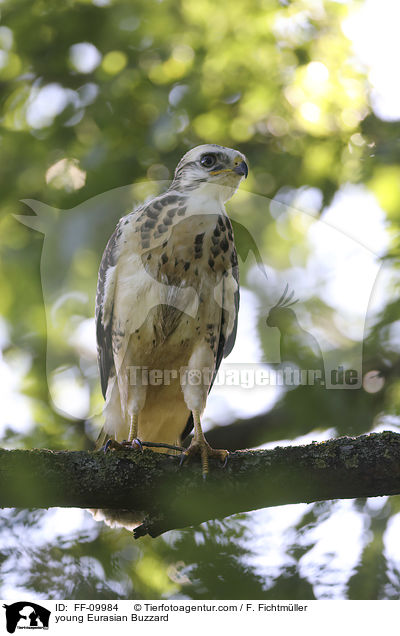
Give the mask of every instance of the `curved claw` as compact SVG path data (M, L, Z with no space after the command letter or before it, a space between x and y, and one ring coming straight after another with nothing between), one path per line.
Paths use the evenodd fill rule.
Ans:
M124 440L121 442L119 442L111 438L110 437L102 449L106 453L111 449L115 449L119 450L130 449L135 450L137 447L143 454L143 446L141 441L137 438L135 438L130 441Z
M119 449L123 448L122 444L111 438L109 438L106 443L102 448L102 451L103 449L104 453L107 453L109 449Z
M227 453L224 460L223 461L222 466L223 470L227 465L229 456L229 453Z
M131 440L123 440L121 443L121 447L125 449L134 450L138 448L143 454L143 447L142 443L139 438L134 438Z
M187 454L184 452L182 453L181 453L179 461L179 468L181 468L187 458Z
M103 453L107 453L110 447L113 440L112 439L108 439L105 445L104 445L102 449L105 452Z
M143 453L143 446L141 442L138 438L134 438L129 443L132 448L138 447L141 453Z

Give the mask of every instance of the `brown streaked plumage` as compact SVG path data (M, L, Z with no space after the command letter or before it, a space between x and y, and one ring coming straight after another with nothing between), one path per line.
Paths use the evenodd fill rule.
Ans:
M201 454L203 476L208 472L208 456L225 459L228 452L211 449L203 436L200 420L210 388L223 357L229 354L235 341L239 300L238 268L232 228L223 205L234 193L248 170L244 155L234 150L215 145L203 145L190 150L177 165L173 182L167 191L120 220L106 247L100 267L96 303L97 340L102 390L105 399L103 439L110 437L120 442L126 440L134 446L137 440L179 445L194 425L194 437L185 455ZM131 511L102 511L109 520L137 525L138 515ZM196 374L203 379L199 384Z

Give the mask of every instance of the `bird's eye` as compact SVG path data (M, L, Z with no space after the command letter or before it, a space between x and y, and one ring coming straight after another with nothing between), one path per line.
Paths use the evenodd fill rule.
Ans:
M216 163L216 156L213 154L206 154L201 157L200 162L203 167L210 168Z

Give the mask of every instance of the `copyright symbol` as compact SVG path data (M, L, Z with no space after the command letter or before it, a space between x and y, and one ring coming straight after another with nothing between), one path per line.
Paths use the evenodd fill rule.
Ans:
M141 604L135 604L134 606L134 610L137 611L141 611L142 607Z

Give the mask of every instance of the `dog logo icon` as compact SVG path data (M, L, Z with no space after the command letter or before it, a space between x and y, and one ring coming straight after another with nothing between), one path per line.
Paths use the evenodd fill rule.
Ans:
M17 628L22 629L48 629L49 621L51 612L47 609L35 603L31 602L21 601L9 605L5 604L3 606L6 611L6 625L8 633L13 634Z

